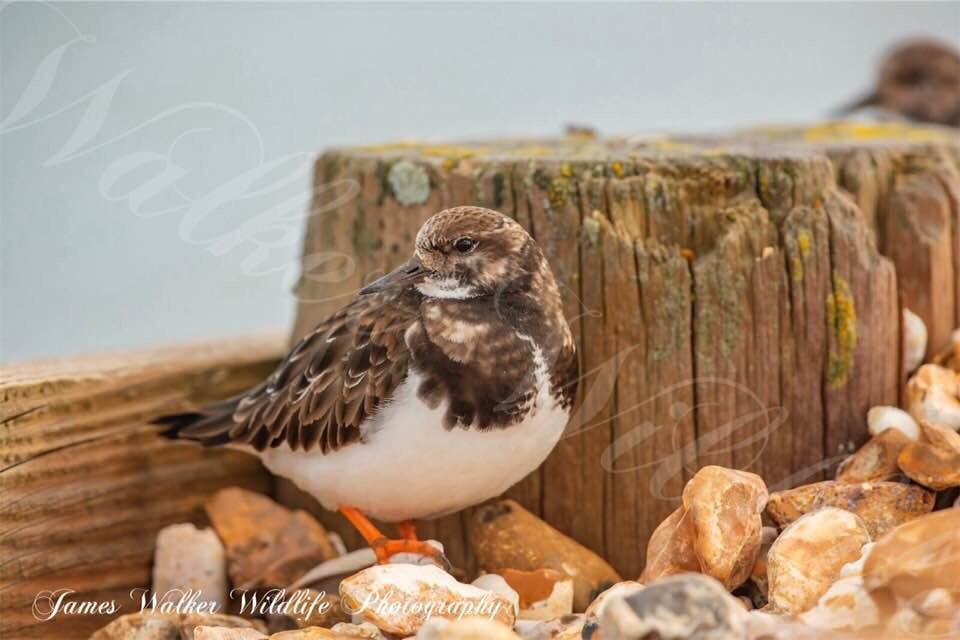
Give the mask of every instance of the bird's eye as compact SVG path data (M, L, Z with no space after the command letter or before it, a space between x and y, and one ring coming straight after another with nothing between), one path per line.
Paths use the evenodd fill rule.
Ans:
M915 87L924 84L927 75L923 70L915 68L911 68L903 71L896 76L896 83L906 86Z
M454 248L460 253L466 254L473 250L476 247L477 243L476 241L470 238L464 237L456 240L454 244Z

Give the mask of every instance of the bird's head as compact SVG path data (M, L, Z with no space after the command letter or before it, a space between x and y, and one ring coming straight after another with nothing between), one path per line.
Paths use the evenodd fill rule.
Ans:
M879 85L880 98L891 108L914 120L956 126L960 126L960 55L954 48L932 41L910 42L890 55L883 65Z
M960 123L960 53L950 45L928 40L907 42L896 49L886 58L881 67L877 87L873 93L851 107L855 108L878 106L914 121L932 123L958 127Z
M465 299L492 294L513 288L523 288L544 271L546 261L532 237L517 223L501 213L480 207L462 206L441 211L427 220L417 234L414 255L410 261L361 290L362 294L398 287L416 287L423 295L434 298Z

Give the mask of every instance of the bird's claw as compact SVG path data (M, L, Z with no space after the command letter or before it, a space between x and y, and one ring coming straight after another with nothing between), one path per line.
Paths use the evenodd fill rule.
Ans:
M376 555L379 564L388 564L394 556L401 554L414 554L430 559L449 573L453 568L451 563L441 549L427 541L401 539L403 540L393 540L385 538L381 538L374 541L371 545Z

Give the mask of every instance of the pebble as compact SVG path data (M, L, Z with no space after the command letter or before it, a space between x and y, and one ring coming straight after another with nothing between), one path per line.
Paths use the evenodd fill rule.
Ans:
M761 548L751 573L750 582L754 585L755 589L752 593L758 600L765 604L768 596L767 559L770 547L779 535L779 531L776 527L768 526L764 526L761 533ZM755 605L760 604L755 601Z
M216 626L208 626L202 625L195 628L192 640L262 640L268 637L256 629L250 628L239 628Z
M228 602L228 589L226 571L226 557L222 543L211 528L197 529L192 523L168 525L157 534L152 577L152 591L158 598L158 603L178 600L185 591L192 591L199 594L198 600L212 604L211 611L226 610Z
M573 580L565 573L550 569L541 569L534 571L523 571L512 569L504 569L499 573L507 583L516 593L519 599L519 610L518 617L525 620L552 620L572 613L573 605Z
M928 337L927 327L921 318L909 309L904 307L902 311L902 323L903 335L902 340L903 354L903 372L910 373L922 364L926 353Z
M310 515L303 511L293 511L260 494L238 488L229 488L218 491L206 504L206 511L216 531L226 548L229 574L233 585L240 588L263 587L287 587L307 571L323 561L334 558L336 553L323 527Z
M747 613L736 599L728 594L724 586L713 578L699 574L685 574L663 578L630 595L611 599L604 609L598 631L602 640L708 640L745 637Z
M700 565L694 549L695 534L692 523L692 517L686 509L681 506L667 517L652 533L647 546L645 567L640 577L640 582L649 583L660 578L683 573L700 571Z
M473 581L471 584L481 589L495 593L503 597L512 604L517 615L520 609L520 596L507 582L503 577L497 574L483 574Z
M516 619L513 604L498 594L456 581L452 576L433 565L414 565L388 564L371 567L345 579L340 584L340 595L343 608L387 633L399 635L414 635L430 617L458 618L465 616L489 617L512 627Z
M585 614L569 614L547 621L525 620L518 620L515 626L515 631L524 640L581 640L586 619Z
M336 638L360 638L370 640L386 640L386 637L377 626L368 622L363 622L358 624L348 623L339 623L333 626L330 630Z
M244 630L250 630L261 633L266 631L266 627L258 620L251 620L237 616L222 614L191 613L180 615L179 630L182 640L196 640L196 630L202 627L221 629ZM231 636L223 636L227 639Z
M466 618L461 620L453 621L442 618L433 618L417 631L416 640L518 640L520 636L502 623L482 618Z
M332 559L324 561L309 570L288 586L288 590L294 590L309 586L327 592L332 592L338 589L340 580L345 577L377 563L376 555L372 548L365 546ZM331 543L336 547L331 538Z
M919 596L924 596L931 590L941 588L960 593L960 509L949 508L932 513L904 524L880 539L867 558L863 568L864 583L875 599L888 604L893 601L908 602Z
M910 413L918 423L924 421L949 427L955 431L960 430L960 374L950 369L934 364L928 364L920 367L907 383L906 392L907 405Z
M937 354L931 358L931 362L948 368L959 373L960 373L960 327L952 332L949 346L943 351Z
M585 614L588 619L594 619L598 620L601 617L606 605L611 599L629 596L643 588L644 584L637 581L623 581L612 586L598 595L596 599L587 607Z
M310 589L300 589L293 592L287 592L285 600L295 605L287 608L286 612L268 615L270 631L279 631L317 627L330 627L341 622L350 622L351 617L342 610L339 597L333 594L329 594Z
M348 634L334 631L323 627L310 627L303 629L290 630L274 633L269 636L269 640L355 640L358 638L370 638L369 634L365 636L361 633L367 633L366 629L358 631L359 635ZM378 640L384 640L384 636L377 631L378 636L372 636Z
M157 613L150 610L121 616L90 636L90 640L187 640L218 639L263 638L266 628L260 620L250 620L237 616L222 614L200 613L181 614L171 613ZM203 636L199 633L202 628L207 635Z
M770 548L767 559L768 595L770 603L779 610L794 614L799 614L812 608L838 577L844 565L855 560L860 556L862 547L870 541L869 532L861 519L850 511L828 507L800 517L783 531Z
M771 494L765 512L778 526L785 527L804 515L826 507L837 507L854 513L862 519L872 539L880 536L903 523L928 513L933 509L935 497L934 493L922 487L894 482L843 483L835 481L825 481Z
M888 621L885 630L884 640L888 638L899 640L903 639L916 640L955 640L960 637L960 618L956 614L951 618L930 618L909 607L904 607L896 612Z
M755 474L732 470L717 466L708 466L701 469L686 485L683 492L683 506L675 511L656 528L648 543L646 567L639 581L649 583L662 577L688 572L702 572L718 580L729 590L736 588L750 576L760 550L762 525L761 515L768 496L766 487L761 478Z
M703 573L720 581L727 590L732 590L747 580L754 565L761 546L762 513L768 498L767 486L758 475L711 465L701 468L686 485L683 492L683 505L690 515L694 538L693 547Z
M877 624L880 620L879 609L865 587L862 575L862 571L866 558L872 550L874 543L868 543L862 548L860 558L853 562L846 564L841 570L840 576L819 599L816 606L800 615L800 619L804 624L821 629L856 629Z
M596 554L560 532L526 510L513 500L501 500L477 508L470 520L468 531L471 546L480 568L486 572L499 573L504 569L531 571L546 568L564 572L574 580L574 611L584 611L595 595L621 579L614 569Z
M903 450L898 458L899 467L911 479L924 486L939 491L960 485L960 434L945 426L922 422L924 441L912 443Z
M913 441L898 429L885 429L871 439L852 455L848 457L839 465L836 477L837 482L850 483L892 481L902 477L898 462L898 455Z
M149 610L142 612L129 614L118 617L102 628L92 634L88 640L126 640L133 638L140 640L180 640L179 623L179 616L175 614L160 614Z
M920 433L919 426L913 416L909 413L897 407L887 406L875 406L868 411L867 415L868 431L873 436L877 436L887 430L894 429L899 431L907 438L912 441L917 441Z
M755 610L747 612L746 636L748 640L837 640L848 638L835 633L825 634L824 630L798 623L791 617L784 616L770 611ZM866 640L862 638L850 638L850 640ZM740 640L731 638L728 640Z

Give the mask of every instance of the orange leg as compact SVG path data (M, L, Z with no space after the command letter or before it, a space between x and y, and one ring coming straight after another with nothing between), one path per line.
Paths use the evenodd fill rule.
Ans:
M414 541L418 540L415 523L411 520L408 520L397 523L396 526L402 538L406 540L410 540Z
M374 551L380 564L386 564L393 555L400 553L413 553L432 558L445 568L450 569L449 560L435 547L425 542L405 537L409 534L415 535L411 523L407 522L398 525L406 539L396 540L388 539L370 520L357 509L352 507L340 507L339 510L364 538L367 543Z

